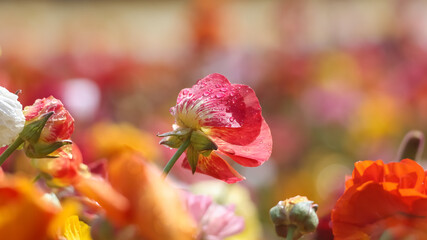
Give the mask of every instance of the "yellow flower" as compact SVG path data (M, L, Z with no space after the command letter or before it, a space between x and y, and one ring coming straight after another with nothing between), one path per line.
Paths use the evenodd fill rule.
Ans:
M90 227L85 223L79 220L78 216L74 215L69 217L65 220L65 225L63 231L63 236L68 240L92 240L91 236L90 235Z
M361 105L359 109L356 113L351 126L350 132L356 139L360 139L360 141L364 141L372 139L380 139L384 137L391 137L399 134L399 127L402 123L402 118L400 117L401 111L395 99L390 96L379 93L377 93L365 100Z

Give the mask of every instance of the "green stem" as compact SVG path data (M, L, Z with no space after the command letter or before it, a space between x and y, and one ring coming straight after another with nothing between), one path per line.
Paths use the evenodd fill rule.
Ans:
M188 147L190 144L190 137L191 139L190 135L185 141L178 149L174 155L172 157L164 168L163 171L165 177L167 176L173 166L182 154Z
M24 140L20 137L18 137L12 144L8 146L8 147L0 156L0 166L4 163L7 158L20 146L24 143Z
M37 182L41 177L41 173L40 173L33 179L33 183Z
M293 240L294 230L295 232L296 227L292 225L291 224L288 228L286 240Z

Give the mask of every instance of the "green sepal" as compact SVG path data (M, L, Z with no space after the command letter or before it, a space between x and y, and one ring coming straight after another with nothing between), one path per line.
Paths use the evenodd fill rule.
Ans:
M192 145L190 145L187 149L186 154L187 160L191 168L193 175L195 172L197 167L199 155L199 152L194 149Z
M275 225L285 224L287 220L287 216L283 209L284 207L279 204L270 209L270 217Z
M191 140L190 138L191 144L194 148L196 150L199 152L208 150L212 151L213 150L217 150L218 148L217 146L207 135L200 131L193 131L191 134Z
M290 217L291 222L298 223L298 228L301 232L306 233L315 231L317 227L319 222L318 217L316 213L318 206L311 201L306 201L304 202L300 202L295 204L291 210L289 214L289 219Z
M179 137L175 136L165 136L159 143L159 144L169 146L167 147L174 148L178 148L182 145L183 141L183 139Z
M206 151L202 151L199 153L205 157L209 157L211 153L213 150L204 150Z
M25 141L33 144L37 143L40 137L42 131L44 127L48 120L54 113L53 111L47 113L40 116L38 120L33 121L26 125L25 125L23 130L20 134L19 137L23 139Z
M175 136L179 136L183 137L189 134L192 130L189 128L180 128L178 129L177 129L173 131L161 134L156 135L159 137Z
M59 148L65 145L72 144L72 140L61 140L63 141L58 141L51 144L40 142L33 144L26 142L24 144L24 151L27 157L32 158L54 158L57 156L49 156L49 153L50 154Z

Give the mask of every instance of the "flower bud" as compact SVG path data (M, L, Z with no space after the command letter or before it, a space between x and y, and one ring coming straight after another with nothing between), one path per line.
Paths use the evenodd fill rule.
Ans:
M401 143L398 152L396 162L400 161L407 158L411 159L415 161L419 161L421 158L423 151L425 138L423 132L416 130L412 130L407 133Z
M71 143L69 139L74 129L74 120L72 117L60 101L51 96L50 97L36 100L34 104L24 108L24 114L26 119L25 126L19 137L24 141L24 150L26 155L31 158L37 158L52 157L51 153L63 146Z
M23 129L25 122L25 118L22 109L21 103L17 100L18 96L10 92L6 89L0 86L0 147L2 147L11 144Z
M270 216L272 220L275 225L277 235L282 237L286 237L290 228L294 228L295 230L293 233L293 239L298 239L303 235L315 231L319 222L316 212L318 207L317 204L313 204L313 201L309 201L306 197L299 196L295 196L284 201L280 201L275 207L271 208L270 212Z
M171 148L178 148L182 145L183 141L180 137L174 136L168 136L166 137L165 137L159 142L161 145L165 145Z
M64 107L61 101L51 96L50 97L41 99L37 99L33 105L24 108L24 113L26 121L26 125L38 120L46 113L53 112L52 116L48 118L46 124L41 132L39 140L47 143L51 143L62 140L70 139L71 134L74 130L74 119L70 114Z
M191 133L191 129L187 128L179 128L173 131L156 135L159 137L164 137L160 142L160 144L165 145L171 148L178 148L182 145L184 141Z

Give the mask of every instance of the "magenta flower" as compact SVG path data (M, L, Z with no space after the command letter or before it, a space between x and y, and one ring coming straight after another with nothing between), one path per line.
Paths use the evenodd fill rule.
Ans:
M159 136L167 137L160 142L171 147L179 148L187 142L186 157L183 163L183 167L188 168L195 172L203 173L222 180L228 183L233 183L244 179L226 160L231 160L245 167L255 167L260 165L270 158L272 147L272 139L269 127L261 114L261 108L254 91L246 85L232 84L223 76L219 74L211 74L200 80L191 88L183 89L178 96L176 105L169 110L175 118L174 131Z
M186 203L188 210L198 225L198 233L196 239L199 240L221 240L227 237L240 233L244 228L244 222L243 218L235 215L233 205L223 206L212 202L212 198L208 196L198 195L193 195L188 193L186 196Z

